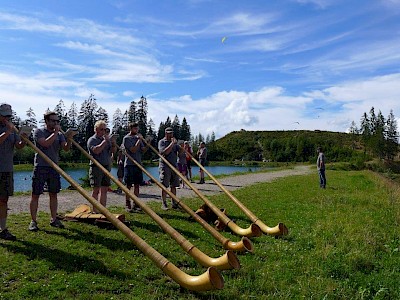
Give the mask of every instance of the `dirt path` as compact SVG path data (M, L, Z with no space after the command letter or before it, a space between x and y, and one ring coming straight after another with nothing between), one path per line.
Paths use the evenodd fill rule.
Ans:
M275 179L287 176L308 174L312 172L311 166L298 166L293 169L282 170L262 173L251 173L243 175L232 176L219 179L219 180L227 190L234 190L260 182L269 182ZM83 196L76 191L63 191L58 195L59 203L59 207L58 211L61 213L71 211L80 204L87 204L88 202ZM16 196L10 197L8 204L9 208L9 214L14 214L24 212L29 212L29 206L30 196L25 195L23 196ZM161 190L155 183L151 186L142 186L140 189L140 199L144 201L157 201L161 202ZM205 184L201 184L194 183L194 186L205 195L217 194L222 192L218 186L211 180L206 180ZM107 206L125 206L125 195L110 192L108 194ZM47 192L39 198L39 211L49 212L48 197ZM191 197L196 196L192 190L188 189L177 189L177 197Z

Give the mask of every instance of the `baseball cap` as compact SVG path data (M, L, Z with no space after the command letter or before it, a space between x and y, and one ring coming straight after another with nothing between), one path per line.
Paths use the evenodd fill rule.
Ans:
M0 105L0 115L5 116L11 116L12 114L12 110L10 105L5 103L4 103Z
M171 127L167 127L165 130L166 133L173 133L173 129Z

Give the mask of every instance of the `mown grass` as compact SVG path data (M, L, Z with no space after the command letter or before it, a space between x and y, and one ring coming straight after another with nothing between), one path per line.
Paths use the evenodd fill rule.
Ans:
M51 228L48 224L49 215L43 213L38 216L42 231L31 233L26 230L29 220L28 214L13 215L9 216L9 229L19 237L17 242L0 241L0 299L233 299L400 299L400 228L399 188L380 176L368 171L327 171L328 186L326 190L319 189L316 174L283 178L270 183L262 183L233 192L240 200L269 226L274 226L279 222L284 222L290 230L288 237L276 239L267 235L252 239L256 252L239 255L242 269L234 271L221 271L226 283L223 290L204 292L191 292L180 287L163 273L118 231L102 229L92 225L74 222L66 223L67 229L61 230ZM197 275L206 271L190 257L151 220L145 214L132 214L127 216L134 231L173 263L189 274ZM219 243L199 225L188 220L187 215L178 211L161 211L158 203L152 203L154 210L202 251L215 258L224 253ZM223 195L209 197L217 206L226 208L229 216L237 221L240 226L246 227L250 224L244 214ZM194 209L201 205L200 199L193 198L185 202ZM236 242L239 238L224 231L225 236ZM123 208L112 207L112 212L121 213Z

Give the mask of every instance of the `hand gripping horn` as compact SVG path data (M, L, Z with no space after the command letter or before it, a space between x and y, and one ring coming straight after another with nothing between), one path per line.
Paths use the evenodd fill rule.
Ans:
M262 235L262 232L259 226L253 223L249 228L242 228L240 227L230 219L223 213L207 198L195 187L189 182L185 176L184 176L163 156L149 143L145 139L141 138L149 147L153 151L163 160L165 164L179 176L203 201L218 217L218 218L236 234L241 236L250 237L257 237Z
M240 264L236 255L233 251L229 250L219 258L212 258L202 252L192 244L170 225L154 212L151 208L141 201L124 185L95 159L80 146L77 142L72 139L72 143L106 175L125 193L148 215L168 234L191 256L199 263L203 266L208 267L213 266L220 270L229 269L240 269Z
M258 225L263 233L274 236L288 235L288 228L282 223L280 223L274 227L270 227L265 224L258 218L228 190L205 168L201 165L199 161L194 158L187 150L186 152L197 165L219 186L222 191L226 193L229 197L246 215L253 223Z
M21 138L33 149L55 170L61 175L85 198L97 209L106 216L109 221L117 228L143 253L159 268L167 275L184 288L195 291L204 291L223 288L224 282L222 277L218 270L214 267L209 267L205 273L197 276L193 276L186 274L169 261L137 235L128 227L114 216L108 209L103 206L91 196L65 172L49 158L26 137L21 134Z
M139 163L135 160L127 153L125 148L117 145L117 148L121 150L127 158L135 164L139 168L155 183L163 190L182 207L183 210L185 211L195 220L217 240L223 245L224 249L241 252L246 251L251 252L255 251L252 242L246 237L242 237L241 241L237 242L233 242L226 238L219 232L198 215L189 207L181 200L153 176Z

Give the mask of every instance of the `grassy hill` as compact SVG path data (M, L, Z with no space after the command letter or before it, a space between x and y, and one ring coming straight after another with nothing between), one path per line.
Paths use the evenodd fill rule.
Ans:
M354 135L341 132L317 131L248 131L242 130L232 132L208 145L210 160L253 160L260 161L262 160L284 162L301 162L314 161L316 157L316 148L320 145L331 162L338 161L348 161L365 158L364 151L360 145L359 136Z

